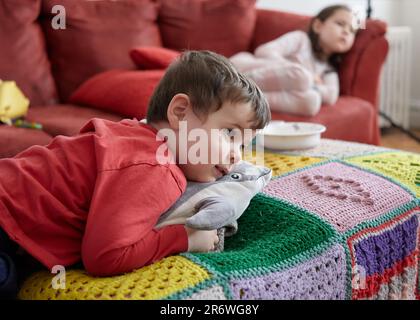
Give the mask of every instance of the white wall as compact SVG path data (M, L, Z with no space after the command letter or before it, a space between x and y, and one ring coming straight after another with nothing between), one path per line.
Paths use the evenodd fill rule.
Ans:
M291 1L285 0L258 0L257 5L258 7L292 12L304 14L313 15L320 11L323 8L327 6L339 3L343 3L348 5L356 12L360 12L364 18L367 6L367 0L316 0L318 1L310 0L295 0ZM395 24L398 20L398 15L396 15L399 0L372 0L372 5L374 8L373 16L387 21L391 24ZM420 0L414 0L412 1L420 2Z
M413 40L412 64L413 68L411 77L412 81L411 96L411 103L412 107L420 110L420 0L372 0L373 12L373 18L377 18L386 21L389 26L409 26L412 28ZM257 6L263 8L293 12L302 14L313 15L320 11L323 7L334 4L342 3L349 5L355 12L360 12L361 16L365 16L365 12L367 7L367 0L295 0L291 1L285 0L257 0ZM420 123L416 126L420 127Z
M413 60L411 96L412 96L412 104L416 109L420 110L420 0L398 0L401 1L399 8L400 14L399 25L406 25L411 27L413 36ZM418 123L416 127L420 127L420 123Z

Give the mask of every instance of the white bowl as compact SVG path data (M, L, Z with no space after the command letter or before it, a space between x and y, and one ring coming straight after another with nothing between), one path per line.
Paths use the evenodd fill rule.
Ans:
M321 135L326 130L325 126L316 123L298 122L271 121L262 131L258 133L257 142L261 144L266 148L281 150L286 150L305 149L315 147L320 143Z

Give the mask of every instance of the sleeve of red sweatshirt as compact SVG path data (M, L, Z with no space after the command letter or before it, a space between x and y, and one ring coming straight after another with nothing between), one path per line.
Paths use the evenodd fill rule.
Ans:
M124 273L151 263L169 255L187 251L188 247L188 238L183 225L173 225L157 230L154 227L160 215L166 211L181 195L183 191L170 167L154 164L138 164L126 167L122 169L101 171L98 175L91 203L82 245L82 260L87 271L91 274L97 276L109 276Z

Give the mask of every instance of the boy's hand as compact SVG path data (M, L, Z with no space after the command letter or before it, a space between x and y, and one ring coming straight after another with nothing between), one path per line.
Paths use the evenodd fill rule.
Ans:
M186 226L185 227L188 237L188 252L207 252L215 250L215 246L219 241L217 234L217 230L203 230L193 229Z

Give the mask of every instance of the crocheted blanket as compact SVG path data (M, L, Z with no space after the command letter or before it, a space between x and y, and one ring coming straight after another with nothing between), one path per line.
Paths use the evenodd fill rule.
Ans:
M320 146L309 150L284 153L268 152L264 154L265 164L273 169L274 177L268 186L252 200L250 205L239 221L239 232L232 237L225 240L225 252L219 253L183 254L166 258L158 262L125 275L106 278L92 278L82 270L67 270L64 286L60 289L53 289L52 282L54 275L47 272L39 272L28 278L18 296L22 299L412 299L419 298L420 285L419 281L420 155L355 143L323 139Z

